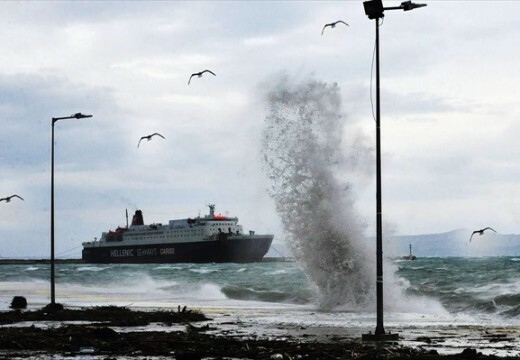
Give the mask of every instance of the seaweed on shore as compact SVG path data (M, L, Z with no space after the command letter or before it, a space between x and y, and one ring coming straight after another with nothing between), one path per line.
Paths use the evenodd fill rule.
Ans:
M167 358L200 360L204 358L217 359L306 359L310 360L351 359L416 359L420 360L453 359L507 359L489 355L483 355L475 349L465 349L460 354L440 355L434 350L407 347L395 342L388 343L366 342L354 339L338 339L331 341L307 341L286 335L282 338L245 338L241 336L231 336L224 331L214 332L215 328L206 325L197 327L190 322L210 320L202 313L179 307L171 311L136 311L125 307L107 306L77 309L65 309L55 305L34 311L25 311L17 310L0 313L0 344L1 354L9 357L32 358L35 354L46 356L59 354L73 357L84 354L105 356L112 359L122 356L127 359L139 359L145 356L166 356ZM26 327L8 326L19 321L39 322L52 321L88 321L86 324L62 324L58 326L40 327L35 324ZM142 326L150 323L162 323L166 325L177 323L186 325L186 330L182 331L171 328L165 331L132 329L131 326ZM124 331L117 331L111 327L128 326ZM212 334L204 333L211 329Z
M334 342L305 342L294 339L242 339L230 336L203 334L191 331L143 331L117 332L105 326L85 325L67 325L59 327L43 329L32 326L24 328L0 328L0 348L10 356L29 357L34 353L72 356L84 354L106 356L114 359L122 355L126 359L141 359L148 356L164 356L177 359L251 359L255 360L274 359L300 359L315 360L346 359L409 359L426 360L449 359L508 359L484 355L473 349L466 349L459 354L441 356L434 350L414 349L394 343L377 344L345 339Z
M207 317L198 311L186 310L186 307L170 311L163 310L159 311L143 311L133 310L126 307L110 306L101 306L88 308L74 309L68 309L57 306L51 307L47 306L41 309L33 311L23 311L19 310L0 312L0 324L9 324L24 321L83 321L100 322L106 325L115 326L143 326L153 323L163 323L168 324L193 322L209 320Z

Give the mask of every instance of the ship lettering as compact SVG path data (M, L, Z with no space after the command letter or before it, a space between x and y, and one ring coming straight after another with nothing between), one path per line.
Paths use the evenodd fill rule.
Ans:
M137 249L137 256L156 256L157 254L157 249L155 248L146 248L144 249Z
M114 249L116 250L111 250L110 255L112 257L132 257L134 256L133 251L133 249Z
M173 248L163 248L161 249L160 250L160 255L173 255L175 253L175 249Z

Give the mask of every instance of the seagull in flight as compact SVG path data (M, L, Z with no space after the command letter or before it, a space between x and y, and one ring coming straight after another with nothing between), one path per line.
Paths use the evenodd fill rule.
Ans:
M8 197L2 198L0 198L0 201L6 201L6 203L10 202L13 197L16 197L22 200L23 201L24 199L18 195L14 194L16 195L12 195Z
M156 132L156 133L151 134L146 136L142 136L139 141L138 144L138 149L140 144L140 142L144 139L148 139L146 140L150 141L152 137L157 135L158 136L159 136L164 139L166 138L162 135Z
M496 233L496 231L490 227L488 227L478 230L473 231L473 233L472 233L469 241L471 242L473 235L477 234L478 233L479 235L483 235L486 230L490 230Z
M201 75L207 72L210 73L215 76L216 76L216 74L209 70L205 70L197 73L195 73L191 74L190 79L189 77L188 85L189 85L191 80L193 76L198 76L199 78L203 76Z
M323 35L325 28L329 26L332 28L335 28L338 23L341 23L347 25L345 26L349 26L350 25L345 22L341 20L338 20L338 21L324 25L324 27L323 27L321 35Z

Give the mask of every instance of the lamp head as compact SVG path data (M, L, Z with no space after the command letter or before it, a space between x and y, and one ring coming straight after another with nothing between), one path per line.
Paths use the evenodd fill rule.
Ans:
M411 1L406 1L401 3L401 8L405 11L413 10L413 9L421 7L427 6L427 4L418 4L414 3Z
M371 19L376 19L385 17L383 12L384 10L382 0L370 0L368 1L364 1L363 3L366 15Z
M70 116L77 119L92 117L92 115L85 115L81 113L77 113L73 115Z

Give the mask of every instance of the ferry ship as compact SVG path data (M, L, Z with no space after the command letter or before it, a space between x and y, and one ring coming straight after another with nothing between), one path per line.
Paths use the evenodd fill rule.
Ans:
M195 263L232 262L241 263L261 261L270 248L274 235L257 235L253 230L245 234L241 225L238 224L238 218L215 214L215 205L209 205L209 216L171 220L165 225L158 223L145 225L142 210L136 210L130 226L116 228L114 231L103 232L99 240L83 243L82 258L84 262L91 263Z

